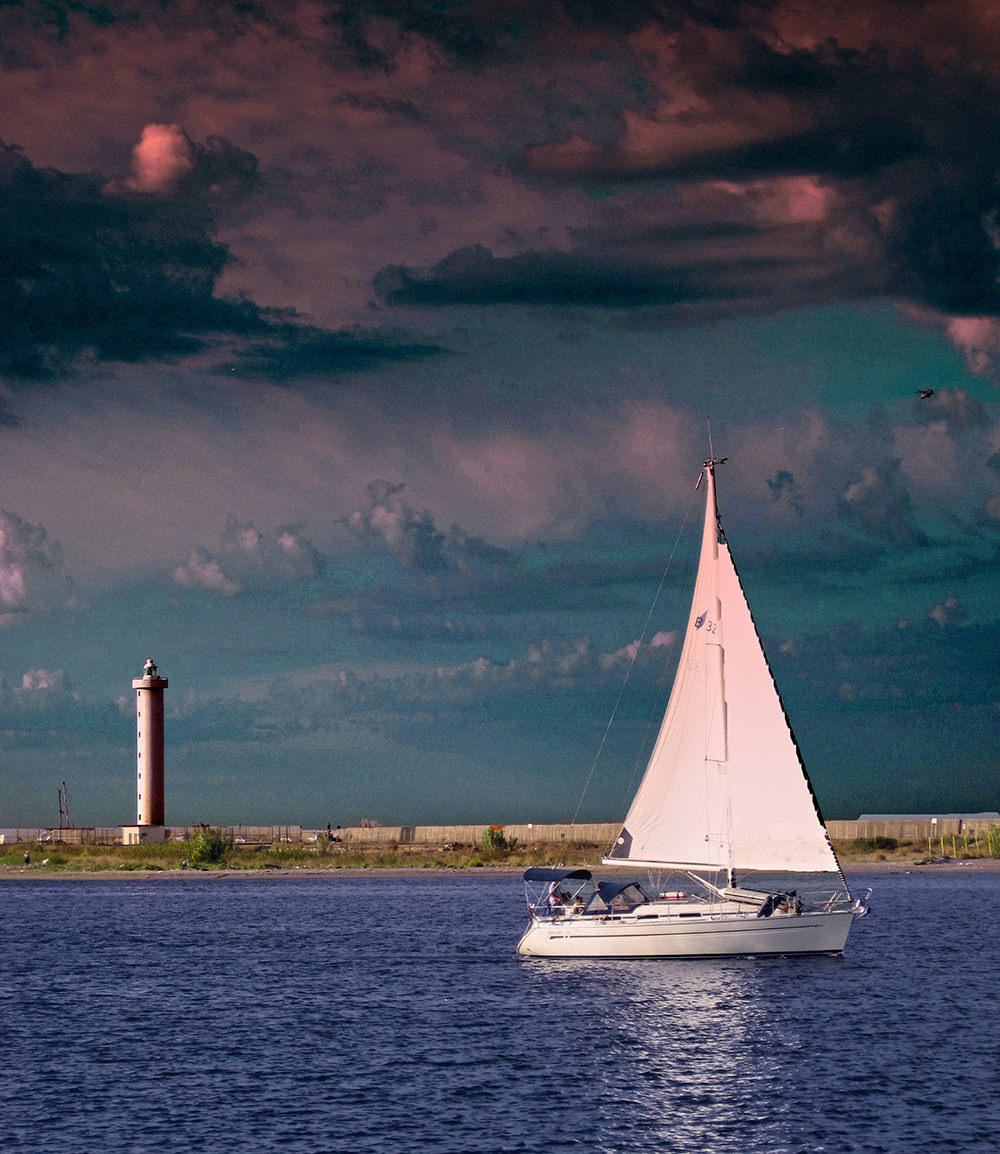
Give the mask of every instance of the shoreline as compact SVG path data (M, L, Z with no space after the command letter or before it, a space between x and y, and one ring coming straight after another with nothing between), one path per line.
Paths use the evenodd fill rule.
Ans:
M143 881L160 879L229 880L348 879L370 878L396 880L425 878L436 880L483 877L520 879L525 866L467 866L448 868L422 867L302 867L255 869L218 869L104 870L67 870L27 866L0 867L0 882L35 881ZM949 860L930 863L895 861L854 861L840 863L846 878L867 874L937 874L951 872L1000 874L1000 858Z

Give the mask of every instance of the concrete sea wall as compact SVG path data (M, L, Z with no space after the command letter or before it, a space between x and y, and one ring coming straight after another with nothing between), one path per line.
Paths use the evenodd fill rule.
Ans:
M486 825L479 824L450 826L427 826L411 825L338 828L332 831L333 836L353 845L384 845L390 843L401 845L439 845L454 844L481 845ZM613 823L553 824L513 823L502 826L504 834L508 839L514 838L520 844L556 843L564 841L570 843L603 844L610 843L618 834L621 825Z
M951 815L939 818L919 816L903 817L876 817L854 820L826 821L826 829L833 840L852 840L856 838L889 837L901 841L925 842L929 838L936 838L982 834L1000 823L996 814L979 814L975 815Z
M859 837L889 837L901 841L925 842L929 839L985 833L992 825L999 825L996 815L963 815L943 818L903 817L866 820L831 820L825 824L830 837L835 840L852 840ZM345 843L365 845L384 845L390 843L401 845L481 844L485 825L439 826L412 826L342 827L331 832ZM621 823L563 824L511 824L503 826L505 837L517 839L518 844L551 843L559 842L610 845L619 832ZM305 831L308 838L324 831Z
M877 837L916 842L982 834L1000 823L996 814L929 816L876 817L854 820L831 820L825 824L832 839L838 841ZM481 845L486 824L458 825L366 825L331 829L331 836L347 846L416 846ZM567 843L609 846L620 830L620 823L586 823L566 824L512 823L502 826L505 836L521 845ZM66 829L12 828L0 830L0 844L61 841L70 844L113 844L122 842L122 826ZM240 844L308 843L327 835L326 829L310 830L298 825L222 826L217 828ZM178 826L167 826L167 840L186 840L194 829Z

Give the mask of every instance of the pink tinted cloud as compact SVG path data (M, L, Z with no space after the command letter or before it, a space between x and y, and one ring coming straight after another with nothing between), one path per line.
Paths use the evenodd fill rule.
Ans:
M496 37L497 58L470 68L428 26L423 36L388 16L361 20L359 30L386 67L360 67L312 4L254 8L254 14L222 28L180 17L151 24L92 27L83 17L71 19L59 45L36 43L37 67L0 74L0 93L8 110L5 132L37 162L72 171L104 170L111 180L143 191L165 190L192 164L192 143L219 136L254 155L271 180L266 193L218 218L219 236L233 255L217 287L221 293L244 293L260 305L296 308L323 325L356 323L370 314L372 277L389 263L429 267L454 250L479 243L500 258L530 249L568 251L582 234L613 251L621 233L600 236L609 203L640 216L640 193L622 188L604 205L570 182L554 185L523 178L521 158L540 173L641 175L788 138L849 115L849 86L817 98L809 85L754 83L763 44L779 63L805 50L824 65L839 45L864 49L883 41L898 66L906 49L931 67L977 49L983 71L996 33L975 5L922 4L907 22L890 18L896 6L878 1L862 20L856 4L736 6L725 29L682 19L573 22L556 6L542 20L515 13L510 38ZM706 179L659 197L656 218L665 228L682 219L717 226L701 243L644 239L651 259L672 266L691 260L721 308L764 307L880 290L884 274L865 271L883 258L877 210L892 216L891 199L809 174L771 178L737 173L727 181ZM469 21L484 38L493 8L488 3L469 13ZM722 226L741 220L759 226L743 235ZM756 260L775 270L765 279L748 271Z
M12 610L24 611L50 608L68 603L70 598L70 581L62 566L62 550L59 543L50 541L44 526L32 524L15 513L3 510L0 514L0 612Z
M442 68L429 47L412 36L389 74L330 64L321 28L311 26L312 6L301 4L279 34L264 24L225 38L208 28L93 28L81 20L72 20L61 49L38 47L45 67L0 72L0 93L8 110L3 137L21 145L34 163L72 171L102 171L112 183L145 192L163 191L192 165L191 143L219 135L250 151L276 176L270 195L242 208L239 223L220 221L221 237L235 255L221 291L246 292L260 304L298 308L324 323L362 316L376 270L405 253L415 261L437 259L443 251L486 238L502 252L511 235L562 230L571 219L568 192L555 204L487 160L479 164L440 130L440 117L461 116L467 124L490 121L472 86Z
M709 101L699 107L684 103L679 109L664 101L654 112L624 109L622 135L611 145L595 145L576 135L564 142L540 145L528 151L526 162L530 170L562 177L608 174L632 175L682 168L706 157L803 131L811 127L808 116L797 112L784 100L759 99L744 102L745 108L731 109L732 100L725 100L722 111Z
M179 124L149 124L143 129L140 141L133 150L132 164L133 174L127 184L136 191L151 193L169 190L184 176L191 172L195 164L193 144Z
M504 540L529 539L535 535L574 536L595 518L607 515L608 506L655 518L663 516L680 494L677 478L691 460L691 437L705 437L680 410L658 402L626 403L602 413L583 414L560 429L522 430L498 427L481 434L429 433L429 450L438 471L451 480L442 487L429 478L440 502L435 509L467 503L475 510L485 533Z
M768 13L769 28L761 26L761 33L786 50L803 49L811 50L833 43L863 52L876 47L896 60L911 61L921 59L938 67L950 67L963 62L997 75L1000 58L1000 28L993 5L977 0L922 0L919 4L902 6L895 0L873 0L860 4L853 0L835 0L829 3L800 3L795 0L784 0Z

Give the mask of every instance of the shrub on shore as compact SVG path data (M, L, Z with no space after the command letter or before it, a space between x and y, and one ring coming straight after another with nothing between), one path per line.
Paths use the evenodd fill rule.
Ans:
M505 856L514 850L517 838L508 838L505 832L505 827L501 825L492 825L484 829L482 836L483 847L488 853L499 856Z
M234 842L232 838L223 834L220 830L202 824L191 837L189 841L190 860L197 863L212 864L221 862L226 855L233 849Z
M858 837L853 840L853 848L859 852L890 851L895 850L899 844L896 838L882 836L873 837Z

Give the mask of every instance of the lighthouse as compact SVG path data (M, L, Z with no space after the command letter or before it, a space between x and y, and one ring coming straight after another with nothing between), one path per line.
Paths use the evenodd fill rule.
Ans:
M168 684L167 678L161 676L153 660L147 658L141 677L131 680L132 687L136 692L136 783L137 807L136 826L123 827L123 844L137 844L148 841L163 841L165 837L164 824L164 692Z

